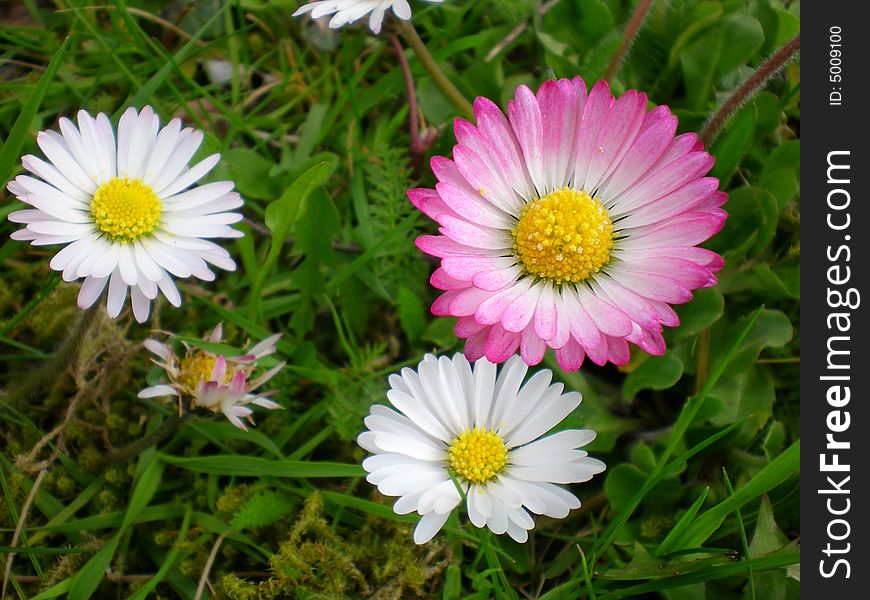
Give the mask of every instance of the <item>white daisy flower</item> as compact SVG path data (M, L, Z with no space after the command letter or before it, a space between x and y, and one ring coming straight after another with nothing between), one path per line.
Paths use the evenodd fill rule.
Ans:
M185 354L182 359L176 354L171 343L162 343L154 339L148 339L142 344L159 359L152 361L165 371L169 382L150 386L140 391L137 397L146 398L173 396L178 398L189 397L191 408L203 408L215 413L222 412L233 425L247 431L243 418L252 423L253 410L247 405L255 405L269 409L278 409L282 407L269 399L277 390L255 393L256 389L268 381L285 366L283 362L257 377L252 376L257 367L256 360L275 353L277 341L282 334L276 334L250 347L240 356L225 356L194 348L183 342ZM212 344L219 344L222 340L222 325L219 325L203 340Z
M318 0L304 5L294 12L292 16L299 16L311 12L312 19L328 15L334 15L329 23L330 28L337 29L348 23L352 23L369 14L369 28L376 34L380 33L382 25L386 12L391 9L396 17L403 20L409 20L411 16L411 8L407 0ZM429 2L443 2L443 0L425 0Z
M605 464L579 449L593 440L596 434L589 430L566 430L541 438L581 403L579 392L563 393L563 383L551 384L552 372L544 368L523 384L528 367L517 355L508 360L496 378L496 366L483 357L472 366L461 353L451 358L426 355L416 371L408 368L390 378L389 402L398 410L375 404L365 422L368 429L359 436L358 444L375 455L363 460L368 479L383 495L400 497L393 507L398 515L417 511L422 517L413 534L416 544L428 542L443 526L453 509L462 502L457 483L465 496L469 518L476 527L487 527L496 534L507 534L518 542L525 542L534 523L531 513L562 519L581 504L576 496L558 484L581 483L604 471Z
M8 184L9 191L31 208L10 213L9 221L27 225L10 237L38 246L66 244L49 263L68 282L84 277L77 303L83 310L94 304L108 284L107 310L111 317L117 317L125 304L129 287L135 319L141 323L148 317L151 302L160 290L173 306L181 305L181 297L171 277L194 277L211 282L215 277L208 264L232 271L236 266L227 251L205 238L236 238L244 234L229 227L242 219L241 213L227 212L244 204L232 182L224 181L191 187L217 165L220 155L214 154L189 168L188 163L204 139L202 132L182 127L180 119L172 119L162 130L153 109L147 105L140 113L129 107L119 121L117 140L107 115L100 113L95 119L83 109L77 113L78 128L66 117L59 120L60 132L39 131L36 141L49 161L28 154L21 159L25 169L36 176L20 175Z

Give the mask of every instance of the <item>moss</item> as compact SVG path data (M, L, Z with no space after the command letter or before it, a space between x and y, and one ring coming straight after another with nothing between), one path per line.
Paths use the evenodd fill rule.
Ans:
M218 579L217 590L221 598L269 600L280 598L296 598L340 599L365 597L398 599L426 595L427 584L434 583L453 557L448 548L438 542L416 547L411 540L411 529L409 525L368 517L360 530L345 538L327 522L323 515L323 499L316 491L308 497L287 537L269 563L273 575L265 581L247 581L229 573Z

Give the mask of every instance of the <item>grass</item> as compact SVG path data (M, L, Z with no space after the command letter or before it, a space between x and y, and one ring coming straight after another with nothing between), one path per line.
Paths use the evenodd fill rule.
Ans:
M164 122L174 115L207 132L202 155L218 151L223 159L211 178L233 180L245 199L245 237L226 245L240 266L214 282L182 282L183 307L158 304L143 327L127 312L115 322L96 312L81 338L68 338L81 314L75 306L76 287L48 270L49 251L9 240L10 223L0 247L0 553L7 594L24 598L193 598L197 595L230 598L643 598L798 598L800 585L785 570L799 561L799 143L799 70L789 64L736 110L710 146L730 217L724 230L706 245L726 257L719 284L677 309L682 325L667 332L668 354L658 359L635 349L626 367L585 365L578 373L563 373L550 355L544 364L585 399L565 423L599 432L589 451L609 465L605 474L573 489L584 503L563 521L541 518L524 546L453 518L431 543L417 547L410 538L417 516L397 514L364 478L356 437L371 403L385 402L386 376L419 361L424 353L462 350L450 320L431 316L430 264L413 245L414 237L435 230L407 201L404 190L435 183L426 161L453 150L452 119L459 114L411 48L404 49L414 82L420 134L409 135L410 107L401 63L388 36L372 37L363 26L334 31L291 16L296 0L51 2L32 0L0 6L0 183L20 172L20 155L37 152L34 133L81 109L118 116L129 106L153 105ZM699 131L766 59L798 32L800 2L652 2L633 36L622 36L638 3L616 0L559 0L536 16L532 0L448 0L442 4L415 2L413 23L433 60L465 98L484 95L502 106L520 82L536 87L546 78L581 76L590 84L611 71L613 91L645 90L652 105L668 104L680 118L679 132ZM289 364L273 381L284 410L256 412L257 426L246 433L205 413L171 423L176 406L135 396L160 375L140 343L155 329L170 330L194 344L220 321L234 349L280 330L279 358ZM116 451L169 424L174 428L159 444L112 463ZM3 217L20 205L5 191Z

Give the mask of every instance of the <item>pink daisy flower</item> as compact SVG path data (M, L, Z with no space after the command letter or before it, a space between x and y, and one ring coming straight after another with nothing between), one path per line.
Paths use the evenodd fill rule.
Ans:
M718 232L728 215L720 208L727 198L714 178L705 176L715 162L692 132L674 137L678 120L665 105L647 112L647 96L632 89L616 100L603 80L588 92L582 79L546 81L536 93L521 85L504 115L493 102L479 97L474 104L477 126L457 118L453 160L436 156L430 164L438 181L435 189L413 189L407 193L416 207L440 224L440 235L418 237L418 248L442 260L432 277L431 284L444 292L432 305L434 315L457 317L456 335L466 340L465 354L472 362L483 356L498 364L518 351L527 364L538 364L549 346L564 370L578 370L587 355L595 364L625 364L629 359L629 342L656 356L666 352L661 327L679 325L671 305L690 301L694 289L712 286L724 262L718 254L696 246Z

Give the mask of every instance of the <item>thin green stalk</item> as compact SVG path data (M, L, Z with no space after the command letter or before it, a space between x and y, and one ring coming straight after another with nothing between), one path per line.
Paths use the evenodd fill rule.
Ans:
M466 119L474 120L474 113L472 105L450 80L438 64L427 48L414 27L409 20L400 20L398 24L398 31L413 50L424 67L429 73L438 88Z
M598 561L608 546L612 543L621 527L626 523L646 495L656 483L658 478L669 465L670 458L718 380L737 352L763 311L762 306L750 317L749 321L713 371L698 394L688 399L684 405L673 428L665 448L656 465L641 488L631 499L628 504L612 521L594 548L589 562L593 571Z
M736 508L735 512L738 524L742 548L743 549L744 559L748 561L751 557L749 549L749 545L740 508ZM751 600L756 600L756 594L754 574L751 564L747 564L748 583ZM734 495L734 490L726 470L723 467L723 478L729 495Z

